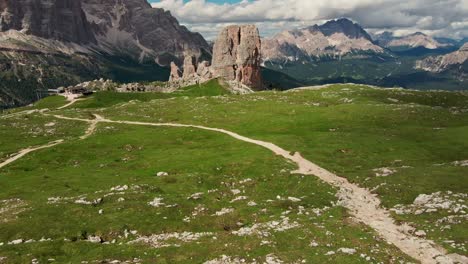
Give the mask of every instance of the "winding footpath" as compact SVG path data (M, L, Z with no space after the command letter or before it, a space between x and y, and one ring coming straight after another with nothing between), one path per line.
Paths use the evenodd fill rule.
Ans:
M2 168L15 161L21 158L31 152L47 148L50 148L60 144L64 143L64 140L57 140L41 146L36 147L32 147L24 149L20 151L1 163L0 164L0 168Z
M327 183L338 188L338 193L340 204L349 210L350 214L357 220L362 223L367 225L373 229L384 239L389 243L394 245L408 255L424 264L431 264L468 263L468 259L464 256L453 254L448 255L443 248L437 245L432 241L412 235L408 231L410 226L400 225L396 224L388 211L380 206L380 200L368 190L351 183L346 179L324 169L304 158L297 152L293 155L288 151L272 143L249 138L227 130L196 125L169 123L155 123L131 121L116 121L107 119L95 114L93 120L69 117L58 115L52 115L56 118L91 123L89 128L81 139L89 137L95 130L97 123L109 123L146 126L167 127L195 128L225 134L238 140L257 145L267 149L280 156L296 164L299 168L291 173L316 176ZM55 142L42 147L24 150L17 155L1 164L0 168L8 164L32 151L56 145L61 142Z

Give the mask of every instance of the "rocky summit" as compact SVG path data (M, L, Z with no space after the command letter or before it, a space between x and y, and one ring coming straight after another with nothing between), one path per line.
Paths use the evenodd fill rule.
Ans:
M317 58L325 56L340 56L354 52L364 52L381 53L385 50L374 44L369 34L359 25L347 19L330 20L322 25L316 25L300 29L288 31L284 31L271 38L265 39L262 51L265 61L270 61L274 62L283 61L308 61L312 58Z

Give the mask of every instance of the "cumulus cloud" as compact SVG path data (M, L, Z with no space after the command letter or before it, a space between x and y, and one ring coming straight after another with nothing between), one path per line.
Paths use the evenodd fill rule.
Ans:
M309 25L340 17L347 17L359 23L372 32L386 30L401 32L421 31L432 35L459 38L468 37L468 0L244 0L238 3L230 4L218 4L201 0L161 0L153 4L154 7L163 8L170 11L183 23L193 30L200 32L208 38L212 38L217 29L227 24L238 23L257 23L263 35L270 35L281 30L293 28L302 25Z

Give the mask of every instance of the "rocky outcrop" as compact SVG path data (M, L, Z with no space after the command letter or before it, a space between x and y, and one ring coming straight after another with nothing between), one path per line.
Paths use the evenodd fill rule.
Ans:
M462 65L468 62L468 43L465 43L460 49L454 52L441 56L429 57L423 60L416 62L416 68L421 69L426 71L439 73L449 69L455 67ZM466 70L463 75L466 79Z
M231 26L224 28L218 36L213 49L212 71L215 76L221 77L227 80L232 80L256 90L259 90L263 88L260 65L261 61L261 41L258 30L255 25L246 25L242 26Z
M183 74L181 78L173 77L178 69L174 62L171 63L171 81L174 85L181 86L204 82L213 78L223 78L229 86L241 89L246 88L248 89L259 90L263 89L263 84L260 65L261 59L261 42L258 30L255 25L247 25L243 26L229 26L222 30L215 42L211 66L208 61L197 62L196 56L193 55L193 51L186 51L183 66Z
M81 1L73 0L0 0L0 31L14 30L44 38L68 42L72 42L81 44L90 43L94 43L95 39L90 24L86 19L85 15L82 9Z
M267 62L283 62L287 61L296 62L307 61L325 56L328 57L338 57L354 52L367 52L380 53L384 52L383 48L375 45L367 32L360 26L347 19L334 20L329 21L323 25L318 25L296 30L282 32L271 38L265 39L262 44L262 52L263 60Z

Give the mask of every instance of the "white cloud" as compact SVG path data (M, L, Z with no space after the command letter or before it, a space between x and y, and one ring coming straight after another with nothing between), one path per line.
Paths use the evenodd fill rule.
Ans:
M219 4L208 2L204 0L191 0L187 2L180 0L163 0L153 4L154 7L163 8L170 11L184 24L195 31L199 31L207 37L212 38L215 32L224 25L231 23L257 23L263 35L270 35L283 29L287 29L303 25L310 25L320 21L341 17L347 17L374 31L387 29L400 31L407 30L423 31L439 36L468 37L468 0L247 0L234 4Z

